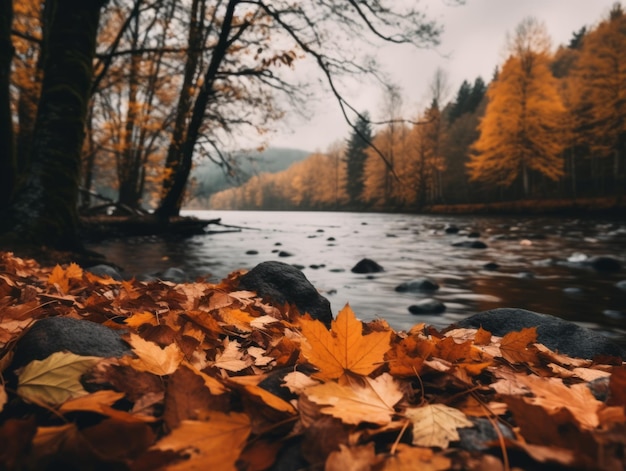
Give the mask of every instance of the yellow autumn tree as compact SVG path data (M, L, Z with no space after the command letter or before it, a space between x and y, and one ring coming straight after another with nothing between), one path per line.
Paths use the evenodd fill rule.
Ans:
M510 44L511 54L504 64L498 79L490 85L487 94L489 100L485 115L479 126L480 136L473 146L473 153L467 165L471 180L479 180L508 187L520 179L524 196L530 195L531 176L532 172L556 181L564 174L562 154L564 146L561 129L564 116L564 108L558 90L558 84L550 69L550 41L544 25L530 16L520 23Z
M624 79L626 75L626 16L620 4L616 3L608 17L584 37L582 49L572 81L575 81L577 94L575 104L579 121L579 129L582 139L587 145L592 163L591 168L592 176L597 179L609 176L616 184L626 171L626 83Z

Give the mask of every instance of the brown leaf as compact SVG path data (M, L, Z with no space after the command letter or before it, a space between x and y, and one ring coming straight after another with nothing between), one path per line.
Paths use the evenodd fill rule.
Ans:
M406 417L410 419L413 424L413 439L412 443L417 446L430 447L439 447L444 449L449 446L449 442L459 440L459 435L457 429L463 427L472 427L473 423L459 410L442 404L423 405L418 408L408 408L405 412Z
M360 446L347 446L339 443L339 450L331 453L327 458L324 470L327 471L369 471L381 461L377 458L373 442L369 442L368 444Z
M626 369L625 365L620 367L614 367L611 372L611 377L609 383L609 389L610 393L607 401L608 405L621 406L626 410Z
M127 356L120 359L120 363L130 366L136 370L148 372L161 376L172 374L178 367L183 358L183 354L177 345L173 343L162 349L156 344L145 340L134 333L130 333L129 342L138 358L134 358Z
M198 421L186 420L181 422L179 426L156 443L153 448L160 450L172 450L178 452L183 452L188 455L188 459L170 466L167 470L178 471L184 470L217 469L227 471L236 471L235 464L244 447L250 432L250 422L247 415L238 413L228 414L217 412L210 412L206 420Z
M381 471L412 471L416 470L425 471L443 471L451 468L451 463L450 459L439 454L435 454L433 450L429 448L414 447L401 443L397 447L395 453L387 458L384 462Z
M532 327L530 328L525 328L518 332L511 332L507 334L501 339L500 346L500 350L503 358L512 363L525 363L534 364L538 363L537 354L528 348L529 345L535 343L537 338L536 327Z
M477 345L488 345L491 343L491 339L492 335L489 331L486 330L481 327L480 326L476 333L474 339L474 344Z
M365 377L363 385L353 380L344 386L334 382L330 382L307 388L304 393L309 400L322 406L321 412L331 415L349 424L358 424L362 422L367 422L382 425L389 423L395 413L394 406L404 396L398 384L391 375L385 373L374 379Z

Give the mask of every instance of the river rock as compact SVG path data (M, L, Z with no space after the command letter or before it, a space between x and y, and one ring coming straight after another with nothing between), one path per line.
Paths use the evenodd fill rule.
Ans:
M590 265L594 269L598 271L605 272L619 272L622 267L620 261L612 257L608 256L595 256L587 260L586 263Z
M293 254L287 251L279 251L278 254L279 257L284 257L282 258L289 257L293 256Z
M459 232L459 228L458 227L453 225L449 225L444 228L444 232L447 234L456 234Z
M497 441L501 436L505 438L513 440L515 436L512 430L505 424L497 422L499 433L494 427L491 421L485 418L470 418L474 425L473 427L464 427L457 429L460 441L459 446L464 449L470 451L483 451L488 449L494 441Z
M174 267L170 267L163 272L157 275L159 279L176 283L184 283L188 281L188 276L185 271L179 268Z
M34 360L42 360L56 352L67 351L83 356L95 356L104 358L115 357L120 357L131 353L130 347L121 337L123 332L112 329L101 324L85 320L62 317L52 317L38 320L20 339L17 344L12 365L16 368L23 366Z
M289 303L295 305L301 313L308 313L314 318L319 320L329 327L332 320L332 314L329 301L320 294L300 270L291 265L276 261L267 261L259 264L240 278L239 288L256 292L262 298L267 301L279 304Z
M416 293L427 291L435 291L439 289L438 283L433 280L426 278L420 278L407 282L401 283L400 285L396 286L395 291L400 292L405 292Z
M384 271L383 267L376 262L368 258L364 258L357 263L351 270L354 273L364 274L367 273L378 273Z
M483 267L485 270L494 271L499 269L500 267L500 265L498 263L494 262L488 262L483 265Z
M445 312L446 308L443 303L435 299L430 298L426 298L421 300L410 306L408 309L411 314L439 314Z
M619 289L623 291L626 291L626 280L622 280L618 282L617 282L615 286Z
M620 357L626 360L626 350L595 331L580 326L574 323L553 316L515 308L499 308L475 314L456 323L455 326L465 328L482 328L497 336L503 336L510 332L519 331L524 328L537 327L537 341L545 345L552 350L574 357L591 359L599 355L607 355Z
M99 277L109 277L117 281L122 281L123 277L119 271L115 268L109 265L103 264L99 264L85 269L87 271Z
M483 242L479 240L463 240L465 241L461 241L453 243L452 246L457 247L468 248L479 249L483 249L487 248L487 245Z

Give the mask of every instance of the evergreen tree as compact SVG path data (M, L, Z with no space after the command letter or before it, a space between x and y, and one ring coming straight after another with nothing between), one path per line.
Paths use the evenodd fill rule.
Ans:
M465 112L470 113L474 113L477 109L481 103L487 91L487 87L484 81L481 77L477 77L474 82L470 94Z
M449 113L449 123L451 124L464 113L467 111L467 106L471 99L472 93L472 87L468 81L464 80L461 86L458 91L455 99L451 106Z
M345 154L345 158L347 163L346 190L349 199L349 203L353 205L358 203L362 194L364 185L364 180L363 176L365 163L367 159L367 155L366 151L372 140L372 131L368 113L364 112L358 119L350 136Z

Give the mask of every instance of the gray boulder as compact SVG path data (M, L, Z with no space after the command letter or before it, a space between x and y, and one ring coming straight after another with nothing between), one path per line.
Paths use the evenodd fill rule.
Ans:
M435 299L428 298L419 301L409 307L408 309L411 314L439 314L445 312L446 308L442 302Z
M487 248L487 245L483 242L479 240L463 240L465 241L460 241L452 244L452 246L456 247L467 248L479 249L483 249Z
M607 355L620 357L626 361L626 351L620 346L612 342L601 334L568 321L553 316L515 308L499 308L475 314L456 323L455 327L470 328L482 328L497 336L503 336L510 332L519 331L524 328L537 327L537 340L551 349L569 356L590 359L600 355Z
M426 291L435 291L439 289L438 283L433 280L426 278L418 278L409 282L404 282L397 286L396 285L395 291L400 292L418 293Z
M376 262L368 258L364 258L357 263L351 270L354 273L362 274L373 273L378 273L384 271L383 267Z
M615 258L607 256L597 256L589 258L585 263L589 264L591 267L597 271L604 272L617 272L621 271L622 266L620 261Z
M61 317L50 317L38 321L18 340L13 361L14 368L23 366L34 360L42 360L57 352L66 351L83 356L94 356L106 358L113 357L120 357L131 353L130 347L121 337L123 331L117 331L97 323L85 320Z
M281 304L289 303L295 305L301 313L307 312L314 318L319 320L329 327L332 320L332 314L329 301L320 294L300 270L291 265L276 261L267 261L259 264L240 278L239 288L255 292L266 301Z

